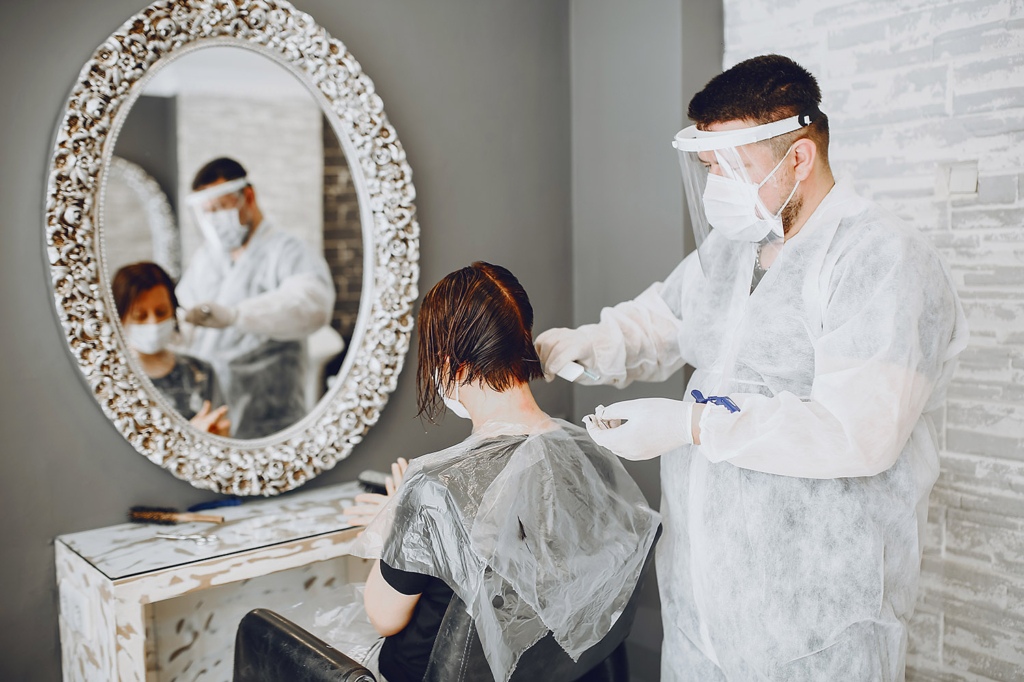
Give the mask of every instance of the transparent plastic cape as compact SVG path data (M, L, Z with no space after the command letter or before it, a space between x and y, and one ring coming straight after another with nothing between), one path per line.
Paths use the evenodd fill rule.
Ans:
M527 433L521 425L488 423L457 446L413 460L395 497L361 535L353 550L357 555L382 559L394 568L440 577L460 596L474 620L482 647L496 681L509 679L522 652L551 631L559 644L574 660L604 637L617 619L633 591L660 521L616 456L593 443L583 428L558 420L551 420Z
M364 666L368 663L380 637L369 620L363 605L365 583L345 583L333 591L331 600L315 604L313 608L312 619L305 618L299 622L313 634Z

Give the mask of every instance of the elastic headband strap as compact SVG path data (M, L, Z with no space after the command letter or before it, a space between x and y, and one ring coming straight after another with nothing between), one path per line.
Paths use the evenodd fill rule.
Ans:
M193 192L186 197L186 202L190 204L201 204L228 194L236 193L249 186L249 182L246 176L210 186L204 189Z
M800 129L809 125L819 118L823 113L815 106L814 108L794 116L764 124L729 131L705 131L697 129L696 125L691 125L678 133L672 143L674 148L683 152L701 152L741 146L765 140Z

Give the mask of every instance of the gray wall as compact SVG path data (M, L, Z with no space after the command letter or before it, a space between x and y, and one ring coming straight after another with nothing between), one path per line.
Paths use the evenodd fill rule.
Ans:
M137 164L156 180L167 197L173 211L177 211L178 179L178 166L176 128L176 99L171 97L141 96L132 107L132 115L125 119L115 145L115 155Z
M602 307L635 297L652 283L665 277L684 256L684 234L682 186L677 159L670 140L685 124L685 107L692 95L722 69L722 9L720 3L697 0L640 0L628 3L611 0L572 0L570 25L572 102L573 326L596 321ZM630 639L630 661L635 680L658 680L661 628L658 596L655 581L649 581ZM597 405L641 397L683 397L685 373L680 373L662 384L635 384L623 390L605 387L574 387L574 417L579 420ZM657 506L661 497L658 460L626 464L651 503Z
M55 680L60 676L52 540L56 535L119 523L133 503L183 507L209 497L143 459L111 427L88 391L66 349L53 309L43 248L42 209L46 168L58 115L82 64L109 34L146 3L142 0L105 0L101 3L54 0L44 3L6 3L0 34L0 88L5 94L0 110L0 343L4 358L0 367L0 436L4 451L0 580L0 680ZM568 4L543 0L433 0L429 3L394 0L296 0L296 5L345 42L375 82L414 168L422 236L422 286L427 287L448 272L477 258L499 262L518 274L533 297L538 329L570 320L570 192ZM468 434L468 423L450 418L442 427L426 428L415 419L414 372L405 371L383 417L349 459L311 483L315 487L352 478L360 470L448 445ZM539 386L539 402L552 413L568 415L571 403L570 387L556 384Z

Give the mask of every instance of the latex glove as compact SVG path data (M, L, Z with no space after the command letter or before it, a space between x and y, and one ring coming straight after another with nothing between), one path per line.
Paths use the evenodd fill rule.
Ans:
M343 508L342 512L354 526L365 526L372 522L394 495L404 479L405 473L408 467L408 461L400 457L391 467L392 474L385 479L386 494L370 493L362 493L355 496L353 505Z
M230 436L230 421L226 416L228 408L225 404L215 410L211 410L211 404L209 400L205 400L200 411L190 420L190 424L198 430L211 433L225 437Z
M693 410L695 403L661 398L649 398L618 402L607 407L597 406L594 414L583 418L591 437L597 444L610 450L622 458L634 461L654 458L680 446L693 443L692 428Z
M575 361L588 370L595 371L596 360L593 349L593 334L588 326L576 329L558 328L549 329L535 338L535 345L544 373L545 381L550 382L571 362ZM579 383L589 383L584 380Z
M187 310L185 314L185 321L194 325L212 328L224 328L233 324L237 318L238 314L236 310L214 302L205 302Z

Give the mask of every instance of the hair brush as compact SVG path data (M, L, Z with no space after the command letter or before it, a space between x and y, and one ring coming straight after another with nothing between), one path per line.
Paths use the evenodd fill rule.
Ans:
M210 514L188 513L179 512L173 508L140 506L132 506L129 513L129 520L134 523L148 523L164 525L174 525L178 523L195 522L224 523L223 516Z

